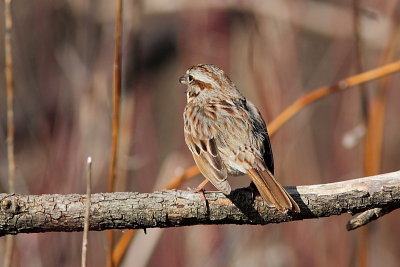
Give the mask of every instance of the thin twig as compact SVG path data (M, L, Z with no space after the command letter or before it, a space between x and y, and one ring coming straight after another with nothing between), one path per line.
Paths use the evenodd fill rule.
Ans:
M5 24L5 71L7 91L7 147L8 169L8 189L10 193L15 193L15 171L16 167L14 149L14 109L13 105L14 99L14 86L13 69L12 46L11 41L12 23L11 0L5 0L4 12ZM8 267L12 265L12 258L14 243L14 237L7 237L6 242L4 258L4 262L3 266Z
M8 184L10 193L15 193L15 172L16 166L15 162L14 145L14 109L13 105L14 101L14 92L13 65L12 52L11 39L12 23L11 4L11 0L5 0L5 22L6 26L5 35L5 70L7 89L7 145L8 167Z
M115 34L114 64L113 73L114 74L113 95L114 102L113 109L113 116L112 139L111 163L110 167L108 183L108 191L110 192L114 191L114 187L116 178L117 154L118 146L119 126L120 114L120 106L121 84L121 51L122 29L122 0L118 0L116 3L116 11ZM107 265L108 267L112 267L114 266L112 258L113 244L113 232L109 230L108 235L108 242Z
M349 221L346 227L348 231L354 230L371 222L385 215L398 208L398 207L394 206L390 206L388 207L380 208L376 208L368 210L358 215L354 218Z
M364 68L363 51L363 47L361 35L361 21L360 0L353 0L353 27L355 46L355 54L356 72L359 73L363 72ZM367 108L368 103L367 92L364 90L366 89L364 84L360 84L360 89L361 89L360 93L361 109L362 116L365 123L366 123L368 114L368 106Z
M86 184L86 206L84 224L83 240L82 245L82 262L81 267L86 267L87 265L87 249L88 239L89 223L90 213L91 193L91 178L92 158L88 156L87 161Z
M119 130L120 112L121 81L121 50L122 28L122 0L118 0L117 2L115 30L115 40L114 61L113 76L114 74L113 95L113 109L112 132L112 141L111 162L109 172L108 187L108 191L111 192L114 190L116 175L117 158Z

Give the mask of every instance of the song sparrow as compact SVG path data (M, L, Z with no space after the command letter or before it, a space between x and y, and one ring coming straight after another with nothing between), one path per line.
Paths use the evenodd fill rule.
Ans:
M266 125L258 109L239 92L235 85L221 69L211 64L201 64L192 67L185 72L187 73L178 79L180 83L187 85L187 104L184 111L184 134L186 143L192 153L194 159L202 174L219 190L228 196L232 190L227 180L228 175L241 175L247 173L254 183L263 198L270 206L274 206L281 211L300 211L298 205L273 176L274 168L273 157Z

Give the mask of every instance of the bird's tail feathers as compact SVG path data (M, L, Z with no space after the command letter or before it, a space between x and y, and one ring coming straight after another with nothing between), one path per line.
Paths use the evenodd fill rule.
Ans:
M275 206L279 211L285 211L289 210L291 211L300 212L300 209L298 205L293 199L274 177L270 171L266 170L262 171L255 169L248 169L247 171L258 190L263 199L270 205Z

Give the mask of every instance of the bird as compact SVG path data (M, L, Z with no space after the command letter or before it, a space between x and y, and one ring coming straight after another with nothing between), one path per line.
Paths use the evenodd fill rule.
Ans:
M229 195L232 190L227 177L248 174L263 199L267 202L268 206L274 207L282 212L292 211L300 212L299 206L276 179L274 175L274 163L272 150L265 122L256 106L243 96L225 72L214 64L199 64L189 68L184 75L179 78L180 83L186 85L186 93L187 103L183 112L184 124L184 135L185 141L193 156L195 162L203 176L225 195Z

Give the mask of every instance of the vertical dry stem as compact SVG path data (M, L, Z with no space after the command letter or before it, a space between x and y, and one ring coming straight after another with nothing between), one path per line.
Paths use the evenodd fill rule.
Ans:
M111 192L114 190L116 175L117 157L118 141L119 131L120 109L121 81L121 51L122 29L122 0L118 0L116 3L116 11L115 34L114 64L113 72L114 76L113 92L113 106L112 141L111 162L109 174L108 185L108 191ZM108 235L108 245L107 262L107 266L112 267L114 266L112 258L113 244L113 232L109 230Z
M13 67L12 50L11 41L12 21L11 4L11 0L5 0L4 16L5 20L5 70L7 93L7 146L8 168L8 182L9 192L11 193L15 192L15 169L14 140L14 113L13 106L14 92ZM7 267L11 266L12 262L12 255L14 244L14 236L6 236L6 245L4 259L4 264L3 266Z
M83 238L82 247L82 261L81 265L82 267L86 267L87 265L87 247L88 241L89 221L90 210L91 196L91 178L92 158L88 156L87 163L86 184L86 206L84 224Z

